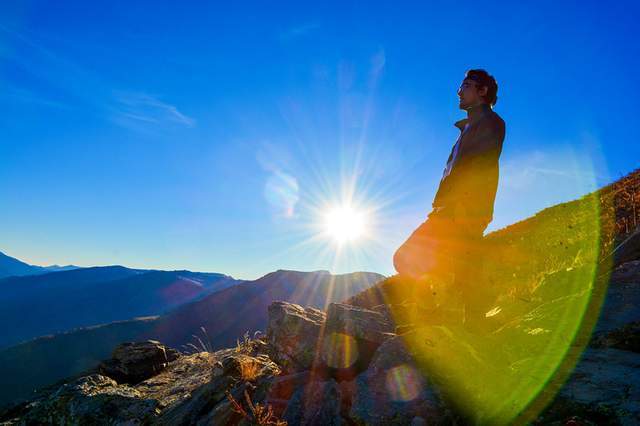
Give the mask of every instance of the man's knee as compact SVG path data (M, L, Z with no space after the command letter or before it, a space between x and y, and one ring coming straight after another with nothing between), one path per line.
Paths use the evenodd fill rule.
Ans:
M395 269L399 274L403 275L407 275L409 271L408 264L406 256L406 243L399 247L394 254L393 259L393 264Z

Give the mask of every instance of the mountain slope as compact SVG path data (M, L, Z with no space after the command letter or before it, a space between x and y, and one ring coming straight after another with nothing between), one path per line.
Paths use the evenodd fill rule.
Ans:
M36 274L48 272L44 268L37 266L30 265L17 259L0 252L0 278L12 276L20 276Z
M47 334L60 333L73 328L89 326L137 317L161 314L180 305L197 299L214 291L220 290L240 282L225 275L213 273L197 273L186 271L149 271L130 269L118 266L77 269L31 276L5 278L0 281L0 322L5 330L0 337L0 348Z
M50 272L74 270L80 268L74 265L68 265L64 266L56 265L44 266L46 267L31 265L0 252L0 279L12 276L21 276L43 274Z

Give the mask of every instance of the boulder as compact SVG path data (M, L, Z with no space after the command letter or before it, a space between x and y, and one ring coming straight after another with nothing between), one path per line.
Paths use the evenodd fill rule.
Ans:
M355 381L355 388L349 414L350 419L357 424L369 425L404 424L426 424L423 419L429 419L429 424L451 424L451 416L436 388L423 377L414 363L413 358L407 349L401 336L397 336L387 340L378 348L367 370L358 376Z
M572 374L562 388L554 401L544 413L537 420L536 424L549 424L555 421L568 425L567 420L574 416L589 420L597 424L618 424L625 425L640 424L640 358L637 353L614 349L603 349L589 348L585 352Z
M299 387L292 397L282 417L289 424L294 425L321 426L340 425L344 423L340 414L341 400L341 394L338 383L335 380L331 379L327 381L319 381L309 382L307 385Z
M268 309L268 320L267 337L270 348L270 354L273 360L279 364L286 372L309 370L314 362L318 341L325 318L324 312L311 307L304 308L298 305L285 302L273 302Z
M395 335L393 332L395 327L391 324L383 313L351 305L339 303L331 303L327 311L327 315L325 331L325 336L335 333L347 335L357 340L362 340L378 344Z
M99 367L100 374L107 376L115 380L119 383L135 384L145 380L157 374L167 367L168 363L175 360L180 356L179 352L163 345L159 341L148 340L143 342L129 342L120 344L114 349L111 359L102 362Z

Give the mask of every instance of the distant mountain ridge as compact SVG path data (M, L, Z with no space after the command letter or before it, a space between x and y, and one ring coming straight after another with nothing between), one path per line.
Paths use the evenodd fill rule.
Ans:
M208 294L242 282L224 274L183 271L160 271L131 269L120 266L109 266L77 269L43 274L0 279L0 322L5 330L0 336L0 347L4 347L44 335L59 333L72 329L130 319L136 317L162 314L182 304L193 301Z
M43 274L50 272L63 271L80 268L74 265L69 265L65 266L55 265L45 266L45 267L28 264L17 259L0 252L0 278L3 278L13 276L21 276Z

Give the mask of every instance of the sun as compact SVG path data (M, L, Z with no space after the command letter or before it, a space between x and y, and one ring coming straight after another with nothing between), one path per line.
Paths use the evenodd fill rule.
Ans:
M367 225L366 215L362 212L350 206L346 205L328 209L325 218L325 233L329 236L336 242L340 244L355 242L363 237L365 233Z

